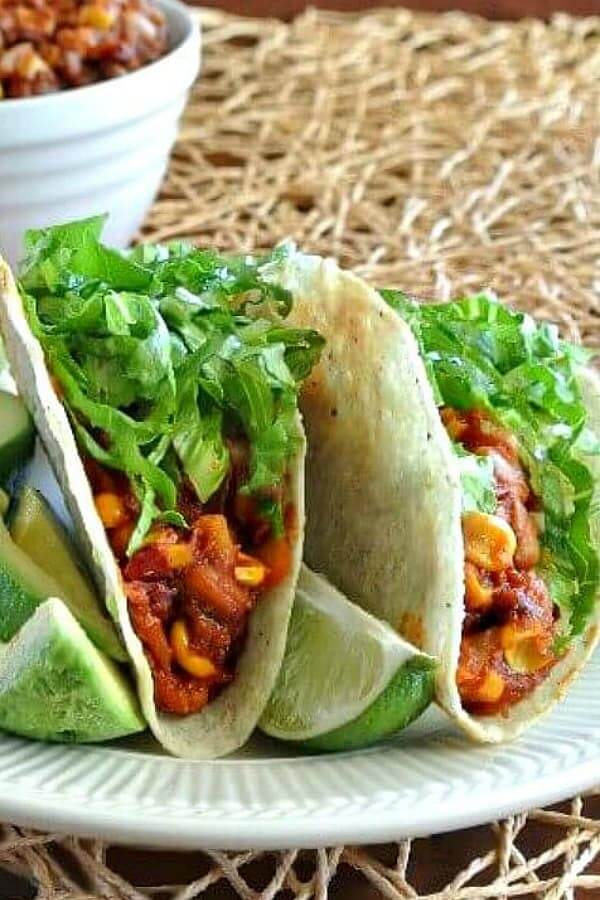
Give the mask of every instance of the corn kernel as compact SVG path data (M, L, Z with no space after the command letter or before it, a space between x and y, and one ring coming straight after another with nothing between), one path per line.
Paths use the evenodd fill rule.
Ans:
M95 505L101 520L106 529L111 529L119 527L125 523L129 517L127 509L123 500L118 494L106 492L101 492L95 496Z
M471 611L481 611L489 607L492 602L492 588L481 581L476 567L471 563L467 562L465 566L465 595L467 608Z
M162 545L161 549L168 561L170 568L174 570L185 568L193 562L193 554L191 545L187 543L175 543L175 544Z
M509 525L500 517L471 510L463 515L463 531L465 546L465 553L467 560L485 571L496 572L508 568L512 563L517 544L515 534Z
M79 14L79 24L97 29L102 31L109 30L115 22L115 16L113 12L109 10L96 5L86 5L81 8Z
M249 555L243 553L239 553L234 572L235 577L239 584L252 588L259 587L264 581L268 571L266 566L259 560Z
M199 654L190 649L189 642L189 637L186 625L183 620L176 620L172 627L170 635L170 641L174 656L179 665L190 674L199 678L207 678L215 675L217 671L215 666L210 659Z
M499 701L504 691L505 684L501 675L492 669L486 675L483 681L477 690L477 698L480 703L493 703Z
M501 641L506 662L513 670L522 674L532 674L545 667L550 661L550 657L546 651L544 645L543 637L538 629L532 628L520 628L514 623L509 623L501 628Z

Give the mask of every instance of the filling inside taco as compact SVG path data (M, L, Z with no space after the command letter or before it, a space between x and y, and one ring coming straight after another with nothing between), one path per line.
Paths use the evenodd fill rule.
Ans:
M98 242L103 220L99 218L29 234L30 253L22 271L21 286L28 322L42 346L56 391L69 415L100 517L121 572L132 626L141 642L153 674L155 703L161 711L183 716L204 708L234 676L252 612L264 593L287 577L299 528L290 490L290 463L298 451L297 396L301 383L318 357L323 340L312 330L286 328L282 322L291 305L291 295L262 281L257 260L225 258L184 245L141 247L125 257Z
M153 525L136 551L127 553L141 511L129 479L87 457L85 465L99 514L120 567L133 626L143 645L153 673L156 705L162 711L182 715L198 711L232 678L252 610L266 590L277 585L289 574L293 542L296 538L295 513L292 502L286 500L285 484L278 486L279 500L283 505L283 529L273 530L272 523L261 515L259 503L242 492L248 477L247 445L229 440L230 471L222 487L203 505L190 482L184 478L176 507L187 527L158 523Z
M486 412L478 410L461 411L445 406L440 413L451 438L466 451L489 460L496 507L493 513L471 510L463 512L463 530L465 553L465 611L457 683L464 707L474 714L498 713L507 706L520 700L542 680L558 657L555 642L560 611L552 601L545 583L535 570L540 560L539 524L541 505L531 488L528 475L519 457L518 444L510 431L495 423Z
M465 608L456 683L464 709L475 715L502 715L544 680L575 637L584 631L595 606L600 584L600 565L592 531L594 479L587 460L600 449L589 428L578 382L578 370L589 358L583 350L559 339L555 327L510 310L488 295L479 295L450 303L422 305L397 292L385 291L381 294L409 323L418 342L446 431L453 443L462 483Z

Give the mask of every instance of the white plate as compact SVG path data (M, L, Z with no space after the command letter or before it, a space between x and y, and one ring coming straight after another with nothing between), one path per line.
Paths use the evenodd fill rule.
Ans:
M364 752L326 756L298 756L279 744L258 738L235 757L212 762L191 762L165 757L148 737L105 746L69 747L29 742L0 735L0 819L18 824L150 846L187 848L266 849L377 842L450 830L488 821L534 806L554 802L600 783L600 653L593 660L564 703L516 743L499 747L471 746L432 711L399 739ZM29 476L57 506L56 487L39 451Z

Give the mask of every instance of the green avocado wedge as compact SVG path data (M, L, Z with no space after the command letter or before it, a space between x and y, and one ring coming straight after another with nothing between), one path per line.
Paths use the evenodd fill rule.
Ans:
M0 487L0 518L4 517L10 505L10 498L8 494Z
M127 659L114 627L108 618L104 615L94 594L82 592L71 593L68 585L63 585L60 573L56 546L45 554L43 564L58 574L54 577L33 561L26 552L13 541L5 524L0 519L0 641L9 641L27 621L41 603L50 597L61 597L95 644L120 662Z
M400 638L392 628L354 605L324 579L303 566L298 584L284 659L276 685L260 723L260 728L272 737L292 742L306 750L340 751L364 748L403 729L418 717L433 700L436 662Z
M13 394L0 390L0 481L4 482L15 468L25 463L33 451L35 440L35 433L32 420L24 404L20 398Z
M38 607L31 618L10 642L0 647L0 728L15 735L46 741L76 743L105 741L142 731L145 727L134 693L123 674L111 660L94 646L64 603L52 597Z

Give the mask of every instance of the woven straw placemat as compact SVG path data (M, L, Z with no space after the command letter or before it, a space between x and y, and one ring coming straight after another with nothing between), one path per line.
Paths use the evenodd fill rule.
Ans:
M143 236L163 240L184 236L224 248L266 248L291 235L306 249L334 255L379 285L400 285L413 293L441 297L487 285L515 304L560 322L567 336L600 346L600 19L492 24L465 15L425 16L398 10L374 12L358 17L311 11L291 24L241 19L209 11L204 16L204 66L187 113L164 188L147 222ZM38 897L50 900L236 898L247 900L365 900L411 898L471 900L528 896L548 900L581 896L600 898L600 811L600 790L550 811L535 810L503 822L453 835L376 848L229 854L146 854L6 827L0 845L0 861L33 875L40 887Z

